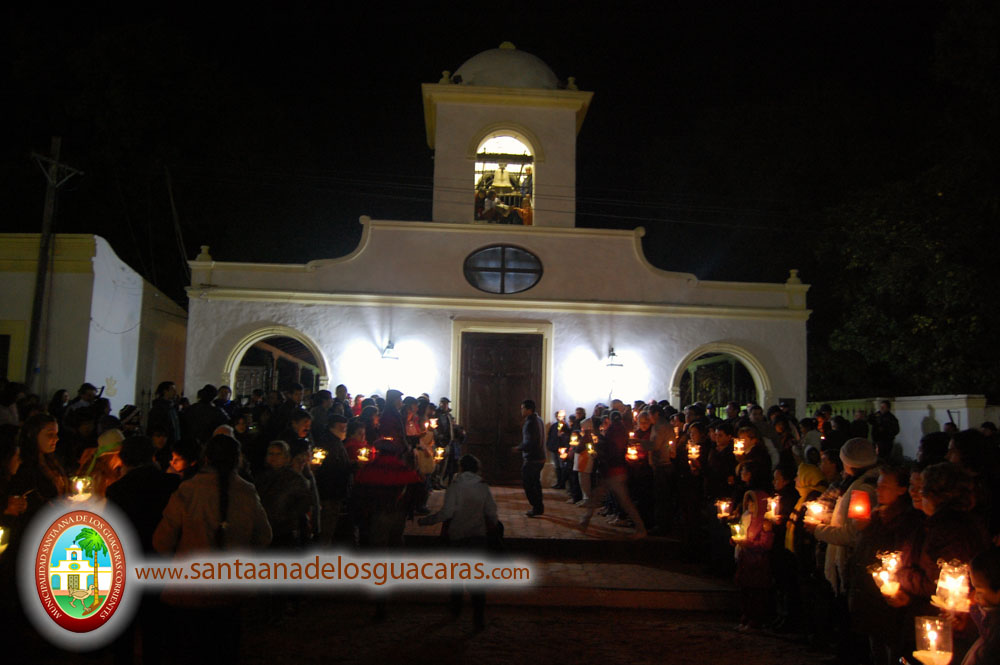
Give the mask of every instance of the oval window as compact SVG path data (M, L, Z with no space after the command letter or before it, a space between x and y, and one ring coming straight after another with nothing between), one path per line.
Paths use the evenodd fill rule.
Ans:
M473 287L485 292L499 294L511 294L525 291L533 287L542 277L542 265L537 256L521 248L505 245L494 245L475 251L466 258L464 265L464 273L467 280Z

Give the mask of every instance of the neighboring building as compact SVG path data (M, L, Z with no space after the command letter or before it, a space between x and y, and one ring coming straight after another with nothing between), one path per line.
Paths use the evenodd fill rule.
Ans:
M187 313L118 258L106 240L96 235L58 234L54 239L47 299L43 315L38 378L33 388L46 402L57 389L66 388L73 395L83 382L105 387L104 396L110 400L115 413L126 404L145 405L157 383L165 379L183 383ZM0 234L0 268L4 282L4 295L0 302L0 342L8 380L24 382L39 242L39 234Z
M668 398L677 406L688 364L717 353L739 360L752 377L758 401L769 404L783 398L806 403L806 291L793 269L786 284L702 282L693 275L656 269L643 256L641 227L632 231L575 228L575 139L593 95L562 84L541 60L507 45L475 56L441 82L422 86L428 142L435 151L433 220L429 222L377 221L364 216L360 246L349 256L297 265L216 262L205 247L191 265L186 392L210 382L235 384L244 354L256 344L271 338L299 340L319 372L320 387L344 382L352 393L384 393L387 387L451 398L454 411L468 430L468 450L480 456L493 480L514 477L520 460L509 449L520 438L518 405L524 398L535 398L544 417L558 408L591 407L596 401ZM534 197L534 209L526 214L526 199Z

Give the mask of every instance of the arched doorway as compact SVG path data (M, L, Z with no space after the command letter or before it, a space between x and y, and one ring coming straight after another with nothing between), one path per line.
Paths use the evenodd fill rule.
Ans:
M746 350L731 344L715 343L702 346L688 354L676 368L671 385L672 399L680 406L699 401L723 407L729 402L768 404L773 397L770 380L762 364Z
M223 374L233 388L234 400L249 396L254 389L271 390L287 390L292 383L299 383L313 391L326 388L328 384L328 365L323 353L313 341L298 331L282 326L272 326L254 332L240 340L229 355Z

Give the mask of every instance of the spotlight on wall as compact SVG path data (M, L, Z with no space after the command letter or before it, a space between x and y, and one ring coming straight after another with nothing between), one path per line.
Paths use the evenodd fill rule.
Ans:
M395 351L393 340L389 340L387 344L383 350L382 349L381 358L384 360L398 360L399 358Z
M607 361L606 366L610 368L623 367L623 366L614 350L614 346L609 346L608 357Z

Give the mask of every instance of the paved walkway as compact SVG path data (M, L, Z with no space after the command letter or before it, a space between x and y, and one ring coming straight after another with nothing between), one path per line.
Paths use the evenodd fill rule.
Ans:
M584 509L567 503L564 491L545 489L545 515L531 519L523 515L529 506L520 487L493 487L493 492L498 508L498 515L505 527L505 538L517 556L531 559L533 573L540 582L529 591L489 593L489 602L493 604L530 605L556 605L582 607L619 607L722 611L734 609L737 604L734 587L726 581L695 575L690 566L680 565L670 553L676 554L678 543L664 539L631 540L631 529L607 526L605 518L595 515L587 534L576 528ZM422 527L410 522L405 533L410 541L432 542L441 529L439 525ZM444 491L436 491L427 503L434 512L443 504Z
M531 508L522 489L518 487L493 487L492 491L497 505L499 518L505 527L505 537L509 539L582 540L627 540L632 529L609 527L604 518L596 514L586 534L580 532L577 525L584 514L584 508L567 503L567 494L561 490L544 489L545 514L532 519L523 514ZM436 535L440 529L438 525L423 527L410 523L406 531L406 535ZM434 491L427 504L432 511L438 510L443 503L445 491Z

